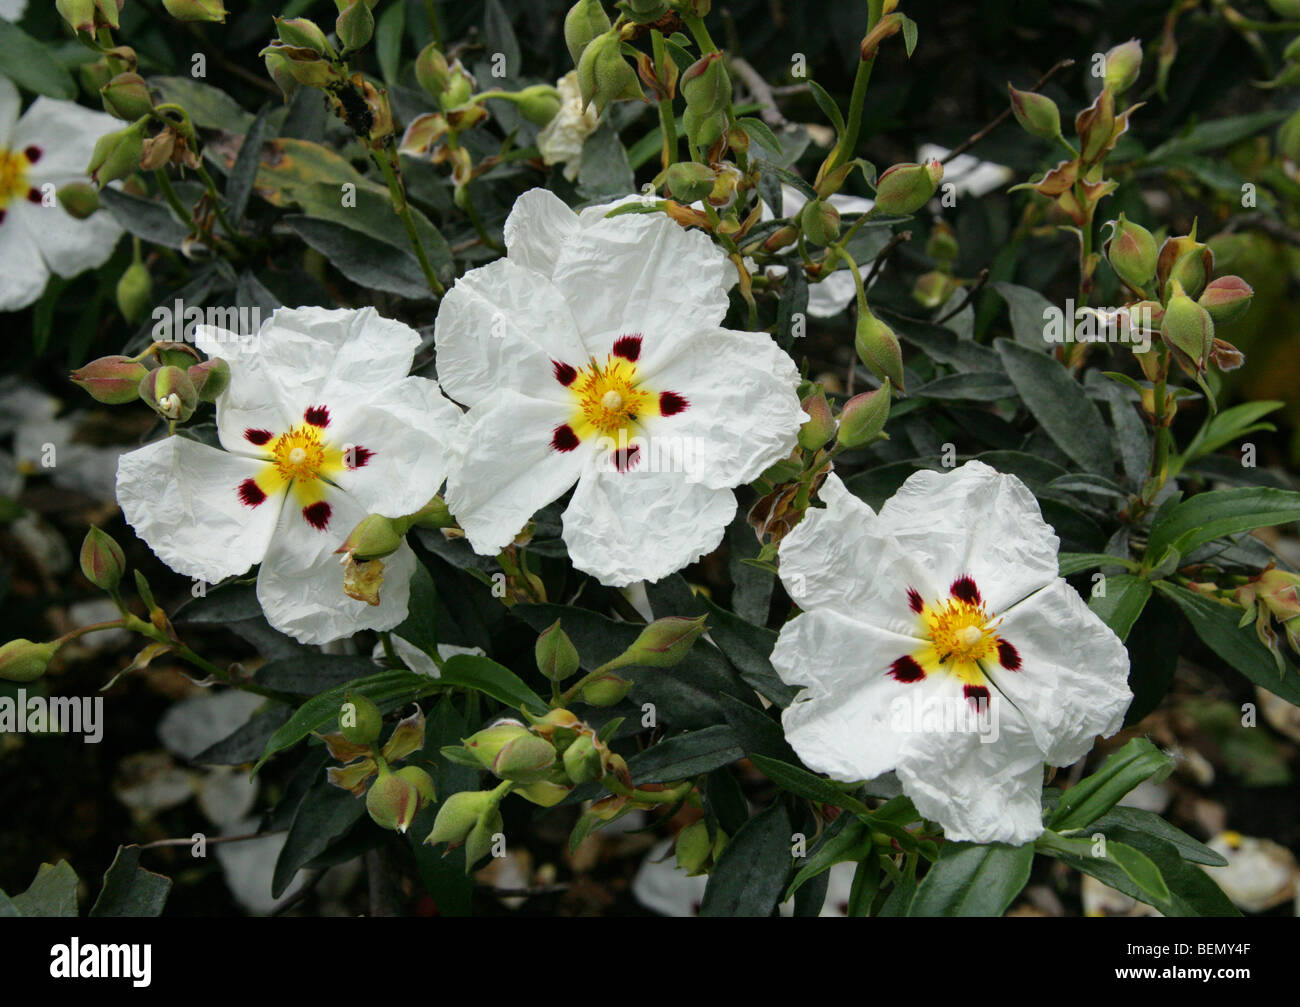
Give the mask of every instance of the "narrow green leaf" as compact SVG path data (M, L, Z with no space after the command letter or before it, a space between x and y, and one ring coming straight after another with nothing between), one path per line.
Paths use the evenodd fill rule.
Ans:
M1093 594L1088 601L1089 606L1115 633L1122 640L1126 640L1134 624L1140 616L1152 592L1152 583L1148 580L1126 574L1105 577L1105 595Z
M1118 801L1146 779L1154 777L1162 779L1171 772L1175 762L1144 738L1134 738L1107 758L1099 769L1065 792L1050 820L1050 827L1058 832L1085 828L1116 805Z
M1032 843L1016 847L1000 844L980 844L945 842L938 859L923 878L907 911L907 916L1001 916L1028 881L1035 849Z

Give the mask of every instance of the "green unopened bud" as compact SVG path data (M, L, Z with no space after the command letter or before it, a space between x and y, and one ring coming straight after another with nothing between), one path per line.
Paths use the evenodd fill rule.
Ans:
M450 65L447 85L439 97L439 104L445 110L457 109L464 105L473 94L475 83L471 75L465 70L460 61L456 60ZM485 115L482 109L475 109L476 113Z
M725 110L731 101L732 84L721 53L715 52L702 57L681 73L679 89L687 104L697 115L706 116Z
M840 214L831 203L817 199L808 201L801 210L799 219L800 227L807 238L815 244L825 246L829 245L838 238L840 231Z
M697 638L706 631L704 615L692 618L671 616L656 620L645 627L630 647L617 660L617 666L672 667L684 659Z
M1253 288L1239 276L1229 275L1215 279L1208 284L1198 299L1198 303L1208 312L1217 326L1234 320L1242 315L1249 309L1253 296Z
M1214 342L1214 321L1206 309L1187 296L1182 287L1175 278L1172 282L1174 290L1167 303L1161 329L1161 335L1167 345L1181 353L1185 360L1179 361L1197 371L1205 370Z
M336 32L340 41L349 49L355 50L367 45L373 36L375 28L374 16L369 5L363 0L354 0L336 19Z
M432 97L436 99L445 91L450 81L450 67L444 55L434 43L430 43L418 55L415 62L415 73L420 86Z
M640 99L643 95L636 74L623 55L618 31L611 30L591 40L583 52L577 69L580 94L585 105L594 101L598 113L615 100Z
M433 779L425 769L415 766L405 766L395 771L395 775L405 780L414 786L420 798L421 806L436 800L436 791Z
M511 794L517 794L525 800L544 808L553 808L573 792L573 787L550 780L539 780L535 783L526 783L511 790Z
M1015 119L1025 131L1040 139L1053 140L1061 135L1059 108L1053 100L1044 95L1029 91L1021 91L1008 84L1011 111Z
M599 0L578 0L565 16L563 29L565 42L575 66L580 62L581 57L587 46L593 39L610 31L611 23Z
M451 527L455 525L455 518L451 514L442 496L435 496L419 510L407 516L407 520L414 526L436 529Z
M104 110L118 118L133 122L141 117L149 114L154 107L148 86L143 78L138 73L122 73L112 77L100 91Z
M354 560L362 562L381 558L394 554L404 542L404 537L393 520L378 514L368 514L358 525L354 527L340 547L334 551L340 554L350 554Z
M555 764L557 755L554 747L541 737L526 732L503 745L492 762L491 770L498 778L527 783L544 778L548 769Z
M538 84L526 88L514 94L510 99L525 119L536 126L544 126L550 122L558 112L562 104L559 92L554 86Z
M489 807L491 800L490 792L485 791L479 792L466 791L451 795L441 805L431 831L424 841L429 844L446 843L454 846L464 842L475 825Z
M465 841L466 868L467 872L484 857L492 852L497 836L503 833L504 823L499 809L493 807L481 816L470 831Z
M149 271L142 261L133 261L123 272L116 286L115 293L117 305L123 316L127 321L133 324L143 316L152 303L152 281Z
M186 372L176 366L165 366L148 372L139 384L139 397L166 420L183 422L191 417L198 404L198 396L193 384Z
M1197 241L1195 223L1190 233L1183 236L1171 236L1161 245L1157 260L1157 278L1160 296L1166 300L1170 294L1173 280L1177 280L1189 297L1198 297L1213 273L1214 257L1213 251L1205 244Z
M294 95L301 86L291 68L291 61L282 53L272 49L263 50L264 63L269 76L280 89L286 102Z
M80 553L80 563L83 574L91 583L102 590L111 591L116 589L126 569L125 555L119 544L109 535L97 527L91 526L83 541Z
M877 377L889 380L902 391L904 384L904 378L901 347L897 337L891 328L868 310L859 315L855 335L855 348L859 358Z
M553 681L558 682L565 680L577 671L579 663L579 656L571 640L561 627L560 621L558 620L539 635L535 645L535 657L538 668L544 676Z
M582 734L564 752L563 763L566 774L576 785L600 779L604 774L601 754L596 745L594 737L589 734Z
M798 437L799 446L813 452L825 444L835 435L835 421L829 404L824 393L819 388L816 392L805 397L801 403L802 410L810 417L800 429Z
M710 839L705 821L698 821L680 830L675 843L676 862L678 866L686 872L688 876L697 876L706 873L726 842L726 836L719 828L716 839Z
M86 172L101 189L109 182L127 176L138 168L143 150L144 124L136 124L122 130L101 136L95 143Z
M121 355L113 355L96 359L70 374L70 380L84 389L98 402L113 405L123 404L134 401L139 397L139 388L142 380L150 371L144 364Z
M878 439L888 418L891 398L891 384L887 377L879 389L855 396L843 405L839 419L838 443L847 448L864 446Z
M0 646L0 680L24 683L34 681L43 675L58 649L56 645L49 643L35 643L26 639L17 639Z
M366 696L348 692L341 706L339 714L340 731L349 742L360 745L369 745L377 740L382 729L383 717L377 705Z
M959 256L959 247L955 233L950 225L944 221L937 221L930 232L925 248L927 256L940 263L951 264Z
M506 744L520 737L528 735L528 729L519 721L507 718L503 718L463 740L464 747L470 751L484 768L491 769L498 754Z
M683 128L690 141L698 148L707 149L713 146L728 128L728 119L726 113L722 111L710 114L702 114L688 106L683 115Z
M666 180L669 193L679 202L687 204L703 199L712 193L717 176L716 172L708 166L697 162L675 162L669 168L666 175Z
M1147 229L1130 221L1121 213L1119 219L1114 224L1112 235L1105 247L1106 257L1118 277L1131 288L1137 291L1147 290L1156 270L1158 250L1155 238Z
M583 701L592 706L601 707L611 706L621 701L627 694L633 683L614 674L607 674L585 684L580 691L580 695Z
M172 16L181 21L206 22L217 22L224 23L227 13L221 0L163 0L163 6Z
M201 401L213 403L230 384L230 369L228 363L221 357L213 357L187 368L187 373L193 383Z
M1122 95L1135 83L1140 73L1143 55L1141 43L1135 38L1110 49L1105 55L1105 85L1117 96Z
M366 793L366 808L372 820L382 828L405 833L409 827L420 807L421 795L410 779L381 767L378 777Z
M1109 89L1103 89L1091 106L1079 112L1075 120L1075 130L1081 141L1080 158L1083 164L1090 164L1101 156L1111 145L1115 132L1114 93Z
M933 270L919 276L915 282L911 294L913 299L924 308L932 310L946 304L957 288L957 283L949 273L939 270Z
M76 220L85 220L100 208L100 201L97 190L92 184L76 181L66 184L57 190L57 197L66 212Z
M323 30L311 20L302 17L290 18L276 17L275 22L277 35L286 45L310 49L319 55L325 55L329 49L327 38Z
M157 341L149 348L160 366L172 366L187 370L191 366L202 361L197 349L189 343L177 341Z
M943 167L936 159L923 164L907 163L897 164L886 170L877 181L876 206L883 213L894 215L907 215L916 212L933 196L943 176Z
M95 0L56 0L55 7L59 14L75 31L94 33L96 9Z

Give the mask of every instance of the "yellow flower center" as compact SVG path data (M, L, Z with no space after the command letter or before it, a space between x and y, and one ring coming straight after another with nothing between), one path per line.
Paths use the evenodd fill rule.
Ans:
M319 428L309 424L303 424L278 437L270 448L275 467L282 479L308 481L316 479L326 461L326 451Z
M996 658L998 647L998 640L994 632L998 623L989 625L989 616L983 605L956 598L950 598L939 605L926 607L923 618L940 662L957 664Z
M0 147L0 210L13 200L25 197L29 190L27 178L30 161L24 152L6 150Z
M590 366L580 371L570 387L578 402L579 412L577 434L582 437L590 429L604 436L612 437L632 424L654 404L654 396L636 386L636 365L628 360L610 355L603 368L593 360Z

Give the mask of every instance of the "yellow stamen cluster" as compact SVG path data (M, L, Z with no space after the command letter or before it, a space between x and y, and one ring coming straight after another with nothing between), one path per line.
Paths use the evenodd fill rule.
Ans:
M307 423L294 428L276 439L270 449L276 469L282 479L308 481L316 479L325 463L326 453L319 429Z
M12 200L25 197L28 191L27 173L30 163L26 155L21 151L11 151L0 148L0 208L4 208Z
M594 430L603 436L612 436L625 429L653 405L651 394L636 387L636 368L633 363L611 355L603 369L593 360L590 366L580 372L570 387L579 402L580 416L579 425Z
M976 605L958 598L950 598L940 605L926 607L923 618L939 660L943 663L961 663L997 658L997 638L994 633L998 623L989 625L989 615L982 604Z

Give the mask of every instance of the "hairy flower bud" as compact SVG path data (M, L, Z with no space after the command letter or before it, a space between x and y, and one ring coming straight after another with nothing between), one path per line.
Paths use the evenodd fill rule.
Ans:
M1196 240L1196 226L1191 233L1183 236L1167 238L1161 247L1157 259L1157 279L1160 295L1167 300L1174 280L1179 282L1187 296L1195 298L1202 292L1213 272L1214 258L1213 252L1207 245Z
M154 107L148 86L143 77L136 73L120 73L109 80L99 91L104 110L118 118L133 122L141 117L150 113Z
M144 364L121 355L113 355L99 358L70 373L70 380L84 389L98 402L113 405L123 404L134 401L139 397L140 382L150 372Z
M576 784L591 782L600 779L604 774L602 758L592 734L582 734L564 751L563 764L566 775Z
M347 49L355 50L367 45L373 36L375 28L374 18L370 5L362 0L354 0L351 4L340 13L336 21L336 33L339 39Z
M405 766L395 771L394 775L405 780L414 786L420 797L420 805L436 800L436 791L433 779L426 770L417 766Z
M801 403L802 410L810 417L801 427L798 436L799 446L806 450L814 451L826 444L835 434L835 421L829 404L823 391L819 388L816 392L805 397Z
M1110 49L1105 55L1105 85L1117 96L1122 95L1135 83L1140 73L1143 55L1141 43L1135 38Z
M535 656L537 667L545 677L556 682L564 681L578 670L579 662L579 655L568 635L563 631L559 619L538 636L535 646Z
M688 105L683 115L683 128L690 141L698 148L705 149L711 148L727 130L728 120L726 113L721 111L709 114L701 114Z
M621 701L628 693L633 683L614 674L606 674L585 684L580 691L582 700L592 706L601 707L611 706Z
M500 778L525 783L536 781L544 777L548 769L555 764L557 756L555 748L546 740L531 733L527 732L505 743L497 753L490 768L494 774Z
M78 220L87 219L100 208L100 201L97 189L90 183L75 181L64 185L58 189L56 194L60 204L69 215Z
M383 717L377 705L367 697L358 693L347 693L339 713L340 731L349 742L359 745L369 745L378 739L382 727Z
M166 420L183 422L191 417L198 404L198 396L193 384L186 372L178 367L168 365L148 372L139 384L139 394L141 399Z
M105 134L96 141L86 172L101 189L108 182L125 177L138 169L143 151L144 133L143 124L136 124L116 132Z
M490 853L497 835L503 833L504 823L500 811L495 807L490 807L475 823L465 840L466 868L467 872L484 857Z
M125 555L119 544L108 534L95 526L91 526L83 540L80 552L80 567L86 579L101 590L112 591L116 589L126 569Z
M323 30L311 20L302 17L288 18L276 17L275 22L277 34L281 41L290 46L310 49L319 55L325 55L329 49L328 41Z
M555 806L565 799L572 792L573 786L547 779L514 787L511 792L541 807L547 808Z
M680 617L667 617L654 621L644 628L630 647L610 664L615 667L635 665L649 667L670 667L676 665L686 656L696 639L706 631L704 615L692 618Z
M594 102L598 113L615 100L643 98L636 74L623 55L618 31L611 30L591 40L583 51L577 68L580 93L583 104Z
M897 337L889 326L874 316L869 310L859 315L855 335L855 348L862 363L878 377L889 380L902 391L904 384L904 379L901 348Z
M115 288L115 297L117 305L123 316L128 322L134 324L142 318L152 303L152 279L146 266L140 261L133 261L123 272Z
M611 23L599 0L578 0L565 16L563 28L565 41L575 66L580 62L581 57L587 46L593 39L611 30Z
M710 839L706 823L701 820L688 825L679 832L675 842L676 864L686 872L688 876L696 876L707 873L708 869L721 853L727 841L726 835L719 829L714 839Z
M830 202L817 199L808 201L801 210L799 218L800 227L807 238L815 244L825 246L835 241L840 232L840 216L838 211Z
M891 394L891 382L886 378L880 388L854 396L843 406L839 419L838 443L847 448L864 446L879 438L889 415Z
M552 85L537 84L523 89L509 97L523 117L533 125L546 126L558 113L562 103L559 91Z
M228 363L221 357L213 357L187 368L187 373L193 383L201 401L213 403L230 384L230 369Z
M1044 95L1029 91L1021 91L1008 84L1011 111L1015 119L1025 131L1040 139L1053 140L1061 135L1059 108L1053 100Z
M33 682L44 675L59 648L51 643L34 643L30 640L11 640L0 648L0 678L7 682Z
M163 6L172 16L181 21L210 22L217 22L224 23L227 13L221 0L163 0Z
M938 160L932 160L924 164L904 163L893 165L882 174L877 181L876 206L881 212L893 215L907 215L916 212L933 196L943 176L943 167Z
M1234 320L1242 315L1249 309L1253 296L1253 288L1239 276L1227 275L1211 281L1205 288L1198 299L1198 303L1207 310L1217 326Z
M474 755L476 759L484 768L491 769L496 756L506 744L529 733L527 727L518 720L503 718L463 740L464 747Z
M1172 281L1173 291L1167 303L1164 317L1162 321L1161 335L1165 342L1185 359L1180 361L1190 370L1203 371L1208 361L1214 342L1214 322L1208 311L1185 294L1182 287L1176 279Z
M1106 257L1118 277L1135 291L1145 291L1155 274L1158 253L1155 238L1147 229L1130 221L1121 213L1118 220L1113 225L1112 235L1105 247Z
M429 844L444 843L458 845L464 842L478 821L490 806L491 796L489 792L464 791L451 795L444 800L438 811L432 830L424 842Z
M405 833L414 819L421 802L421 795L410 779L381 766L378 777L366 793L366 808L372 820L382 828Z
M691 203L705 198L712 193L717 176L716 172L708 166L697 162L676 162L669 167L666 176L668 191L674 198L683 203Z
M706 116L725 110L730 103L732 91L731 79L720 52L715 52L702 57L681 73L679 84L679 90L688 105L697 115Z
M355 560L363 562L369 560L383 558L396 552L404 541L404 535L393 520L378 514L369 514L354 528L335 552L341 554L350 554Z

